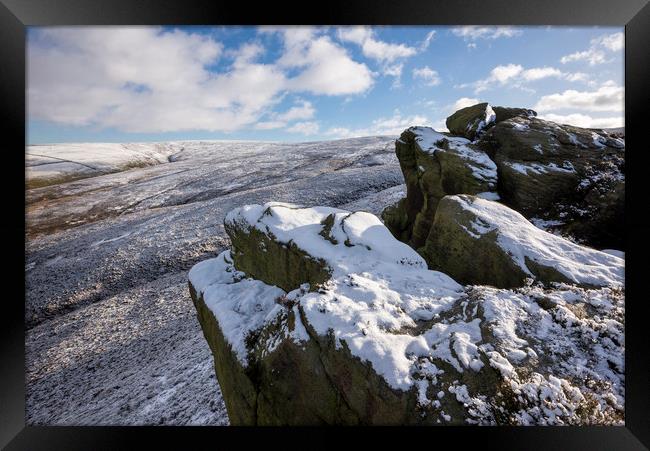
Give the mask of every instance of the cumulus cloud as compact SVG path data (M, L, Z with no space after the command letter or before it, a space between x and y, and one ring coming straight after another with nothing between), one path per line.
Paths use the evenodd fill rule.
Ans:
M287 27L263 32L280 32L283 39L283 54L277 61L263 63L259 61L266 51L260 42L249 42L225 53L221 43L209 36L178 30L165 30L159 27L56 27L37 31L29 35L27 72L28 82L27 96L29 117L61 124L113 128L123 131L151 133L196 130L229 132L259 123L256 128L269 129L297 120L311 119L315 113L311 104L303 103L284 113L269 117L269 113L286 94L303 93L331 95L352 95L366 92L373 84L372 73L365 64L354 61L344 49L314 27ZM224 67L218 72L213 71L216 64Z
M420 68L415 68L413 71L413 78L422 79L426 85L431 86L440 85L441 81L437 71L433 70L427 66Z
M285 128L291 121L310 119L313 117L316 111L311 102L300 99L296 101L296 105L281 113L273 112L268 114L268 120L262 121L255 124L255 129L267 130Z
M315 29L308 27L289 27L281 31L284 40L285 52L278 62L281 67L292 68L305 68L300 74L288 81L288 86L290 90L310 92L315 94L336 95L357 94L365 91L371 87L373 83L372 73L365 64L354 61L343 47L337 45L326 35L317 36Z
M564 56L559 60L563 64L576 61L587 61L591 66L604 63L608 61L605 52L609 51L613 52L622 50L624 46L624 35L621 31L613 34L599 36L591 40L589 49L572 53Z
M325 135L338 138L355 137L381 135L399 135L407 128L414 125L425 125L429 122L426 117L419 115L402 116L399 110L395 110L392 117L374 119L368 127L362 128L352 129L345 127L332 127L325 132Z
M624 88L611 81L608 81L595 91L585 91L567 90L563 92L544 96L538 101L534 108L536 110L542 112L572 109L576 109L584 111L600 112L605 111L622 112L624 108Z
M551 113L540 114L538 118L564 124L587 128L615 128L624 126L624 119L623 115L610 117L593 117L589 115L578 113L564 115L560 115Z
M571 73L565 73L556 68L546 66L526 69L522 66L518 64L508 64L494 67L490 72L489 76L483 79L474 82L457 85L456 87L460 88L473 87L476 95L495 86L503 86L507 85L526 90L524 85L527 83L551 77L562 79L569 81L585 81L587 78L586 74L579 73L575 74Z
M463 38L466 40L486 39L509 38L523 34L522 31L512 27L502 26L495 27L479 26L464 26L462 27L458 27L452 28L451 32L455 35Z
M477 98L462 97L458 99L455 103L450 106L449 110L450 114L454 113L454 112L463 108L475 105L484 102Z
M415 55L419 51L424 51L429 45L435 34L435 31L430 31L425 37L418 48L413 47L400 43L389 43L378 39L375 32L369 26L351 26L338 28L337 35L340 41L359 45L364 56L377 62L383 75L390 76L395 79L391 87L396 88L401 86L401 77L403 65L400 61Z
M624 32L618 32L609 35L605 35L595 38L591 41L592 45L599 45L611 51L621 51L624 47Z
M299 100L297 105L292 107L285 112L277 115L275 119L286 122L300 119L309 119L314 116L315 110L311 102L304 100Z
M561 63L564 64L575 61L587 61L590 65L594 65L604 63L606 60L604 52L598 49L594 48L590 48L590 49L583 51L576 52L568 55L563 56L560 60Z
M402 44L387 43L376 38L374 31L370 27L364 26L354 26L350 27L342 27L338 29L338 36L340 40L354 43L360 46L363 54L367 57L383 63L391 63L400 58L406 58L414 55L418 52L415 48ZM427 46L429 41L434 35L430 33L425 40Z
M308 122L298 122L292 126L286 129L289 133L298 133L306 135L313 135L319 132L319 124L316 122L310 121Z

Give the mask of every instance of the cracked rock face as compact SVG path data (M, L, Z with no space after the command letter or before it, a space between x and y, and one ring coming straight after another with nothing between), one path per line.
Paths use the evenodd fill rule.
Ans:
M234 248L195 266L189 273L189 287L205 337L215 359L215 368L232 425L384 424L623 424L624 363L623 296L621 288L586 289L564 284L549 289L534 285L514 291L487 287L463 287L444 273L427 269L424 259L411 248L395 239L374 215L324 207L302 208L286 203L242 206L228 214L225 221ZM292 273L284 277L276 267Z

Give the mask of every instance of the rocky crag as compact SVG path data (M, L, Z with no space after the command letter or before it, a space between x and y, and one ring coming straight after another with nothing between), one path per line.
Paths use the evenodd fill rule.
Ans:
M412 127L406 130L396 142L396 151L407 186L407 197L384 212L382 216L386 224L396 237L418 250L426 245L439 200L447 194L474 194L500 201L521 213L536 224L566 236L577 242L601 249L612 248L624 250L624 216L625 173L624 162L625 142L618 134L557 124L537 118L533 110L496 107L483 103L459 110L447 119L448 133L439 133L427 127Z
M230 212L223 222L233 248L195 266L189 273L189 288L205 337L210 347L231 425L309 425L313 424L382 425L422 424L539 425L624 424L624 261L619 252L596 250L607 246L621 249L624 184L624 141L618 134L561 125L539 119L533 110L489 106L485 103L460 110L447 119L448 134L425 127L410 127L396 142L396 152L406 184L406 197L382 211L383 222L370 213L323 207L306 208L278 202L240 207Z
M578 245L539 229L531 242L516 237L534 227L521 215L494 201L464 195L446 196L439 201L433 228L454 237L460 248L439 249L464 265L463 245L477 239L501 268L494 285L518 285L520 277L527 280L525 287L513 290L462 285L445 273L427 269L427 262L411 247L395 239L378 218L371 214L324 207L305 208L279 203L246 206L233 210L224 221L233 248L195 266L189 274L190 291L205 336L214 356L215 368L232 425L368 424L373 425L420 424L622 424L624 403L623 259ZM544 287L557 279L564 282Z

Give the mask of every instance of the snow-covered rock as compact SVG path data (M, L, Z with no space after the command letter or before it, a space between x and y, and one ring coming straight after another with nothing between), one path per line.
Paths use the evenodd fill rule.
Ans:
M395 145L397 155L406 183L407 197L393 206L386 209L382 215L384 221L393 234L401 240L408 243L416 249L423 245L429 232L438 201L446 195L463 193L474 194L496 191L497 185L497 167L487 154L478 148L466 138L449 136L428 127L411 127L402 133Z
M477 138L489 128L493 126L497 123L517 116L526 117L533 117L537 115L535 111L528 109L492 106L486 102L470 106L458 110L446 119L446 125L448 129L452 134L462 136L474 141Z
M560 237L539 229L519 213L500 203L468 195L457 195L444 197L439 203L432 228L422 253L431 267L446 273L463 283L495 286L503 288L520 287L530 278L546 283L562 282L584 286L599 287L603 286L620 287L624 284L624 259L579 245Z
M302 208L291 204L275 202L236 208L224 220L234 248L193 267L189 274L190 290L206 340L210 345L231 424L595 424L621 424L623 420L624 366L623 304L621 288L583 289L567 285L548 289L533 287L513 291L484 287L463 287L445 274L427 269L424 260L410 247L396 240L374 215L325 207Z
M499 178L499 193L503 202L530 218L559 221L556 229L596 248L624 246L625 152L625 140L618 135L602 130L594 130L558 124L533 117L516 117L498 123L482 136L480 145L494 160L498 168Z
M446 120L451 134L439 133L428 127L410 127L396 142L395 148L407 187L407 196L385 209L382 218L395 237L418 250L423 246L429 233L439 200L447 194L469 194L499 200L535 222L546 224L548 228L581 243L598 248L624 248L625 152L624 135L610 130L580 128L538 119L534 111L520 108L491 107L487 102L460 109Z

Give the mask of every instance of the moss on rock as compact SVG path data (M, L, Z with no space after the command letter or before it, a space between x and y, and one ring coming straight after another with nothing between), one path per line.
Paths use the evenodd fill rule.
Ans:
M484 153L466 141L462 145L452 144L446 135L440 134L428 128L412 127L404 131L396 143L396 152L406 184L406 198L385 210L382 214L385 224L397 238L417 249L424 245L430 230L439 200L446 195L464 193L475 194L494 190L496 186L496 171L492 177L476 175L491 170L478 158ZM422 135L433 132L439 139L432 148L423 148L420 139Z
M241 224L236 224L225 222L225 229L232 242L231 254L236 268L249 276L262 281L268 284L277 286L286 291L290 291L305 283L309 283L311 287L315 289L330 278L330 271L325 261L311 256L297 246L293 242L281 243L274 238L271 233L265 233L255 228Z

